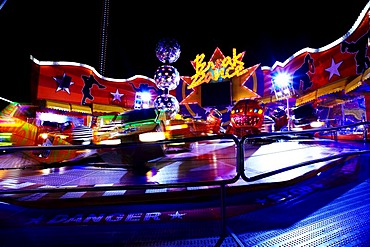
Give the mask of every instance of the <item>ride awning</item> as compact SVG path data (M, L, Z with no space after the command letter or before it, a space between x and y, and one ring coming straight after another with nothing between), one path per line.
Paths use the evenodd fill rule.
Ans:
M361 90L368 91L370 86L366 81L370 79L370 67L364 73L358 76L353 79L353 76L344 78L340 80L325 85L319 88L300 97L296 98L295 105L299 106L312 101L316 100L321 97L326 95L331 94L337 93L342 91L346 94L357 89L361 87ZM270 103L278 101L274 95L266 96L259 99L260 103Z
M296 98L295 102L295 106L299 106L311 101L313 101L322 96L330 94L339 92L345 89L346 83L349 80L347 78L328 84L324 86L306 94L300 97ZM262 103L270 103L278 101L275 95L270 95L272 96L260 98L259 101Z
M272 95L270 96L259 98L256 99L261 103L266 104L276 102L277 100L275 95Z
M71 111L71 107L69 103L57 102L59 101L57 101L46 100L42 102L44 102L44 107L58 110L67 111Z
M297 106L314 100L325 95L336 93L342 91L346 94L362 86L367 82L364 82L370 78L370 68L368 68L364 73L351 80L348 77L326 85L299 98L297 98L296 103Z
M300 97L296 99L296 106L298 106L308 102L313 101L322 96L330 94L339 92L344 90L346 86L346 82L349 80L346 78L343 79L326 85Z
M92 113L91 109L89 106L85 106L81 105L67 103L56 101L49 100L45 100L43 104L44 104L44 107L53 109L58 110L66 111L71 112L76 112L90 114Z
M76 112L88 114L97 113L121 113L131 109L129 109L116 105L114 105L98 104L94 103L87 105L83 105L73 104L56 101L49 100L45 100L43 104L44 104L44 107L65 111L72 112Z
M353 80L346 85L345 89L345 93L351 92L352 91L361 86L365 83L366 80L370 78L370 68L368 68L363 74L358 76Z
M92 111L95 113L121 113L126 111L130 109L128 109L117 105L109 105L93 103L92 106Z
M82 105L70 104L71 106L71 111L75 112L86 113L90 114L92 113L91 108L92 107Z

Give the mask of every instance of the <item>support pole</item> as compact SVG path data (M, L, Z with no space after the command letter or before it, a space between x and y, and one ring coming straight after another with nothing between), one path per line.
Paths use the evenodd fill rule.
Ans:
M288 119L287 128L289 132L291 129L291 125L290 127L291 123L290 114L289 101L289 97L286 98L287 104L287 109L286 107L287 111L287 121Z

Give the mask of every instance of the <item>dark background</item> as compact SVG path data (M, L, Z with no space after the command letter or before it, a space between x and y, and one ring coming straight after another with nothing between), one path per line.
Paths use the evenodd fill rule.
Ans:
M190 62L199 54L204 53L207 62L216 48L220 48L225 56L232 56L233 47L239 53L245 51L243 60L246 68L258 64L271 67L277 60L283 62L296 52L306 47L317 48L323 47L345 35L352 27L368 2L364 0L348 1L273 1L269 3L265 1L244 1L240 3L231 1L205 3L186 1L132 1L110 0L109 23L104 76L112 78L125 79L135 75L143 75L153 78L156 70L162 64L155 55L155 48L158 41L163 38L175 38L181 47L181 54L178 60L172 64L182 76L191 76L195 72ZM45 1L8 0L4 2L0 11L1 53L1 80L3 87L0 93L0 97L19 102L26 102L30 100L30 55L41 61L63 61L76 62L93 66L99 72L100 40L103 0L81 0Z

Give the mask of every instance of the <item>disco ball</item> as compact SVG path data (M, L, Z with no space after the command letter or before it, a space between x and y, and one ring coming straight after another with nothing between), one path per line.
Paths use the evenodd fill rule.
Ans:
M179 111L179 103L177 99L173 95L167 94L163 94L161 95L156 97L156 98L154 101L154 106L157 110L166 112L167 115L171 117L175 116Z
M178 40L172 39L162 39L157 43L155 51L157 58L163 63L172 63L177 61L181 53L180 46L177 41Z
M179 72L178 72L176 68L170 65L161 65L156 71L154 77L155 82L158 88L162 90L166 89L171 90L175 89L179 84L180 78Z

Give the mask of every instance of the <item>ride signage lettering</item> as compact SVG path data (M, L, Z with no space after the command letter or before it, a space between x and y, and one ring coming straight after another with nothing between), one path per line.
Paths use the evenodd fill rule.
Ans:
M218 81L220 78L223 79L233 78L235 76L240 76L246 73L249 69L244 68L244 64L241 60L244 54L242 53L237 54L234 47L232 57L228 56L221 59L217 59L213 61L204 62L205 54L198 54L193 62L195 67L196 72L191 78L191 84L187 86L189 90L190 89L200 85L205 82L207 83L211 81L211 80Z

